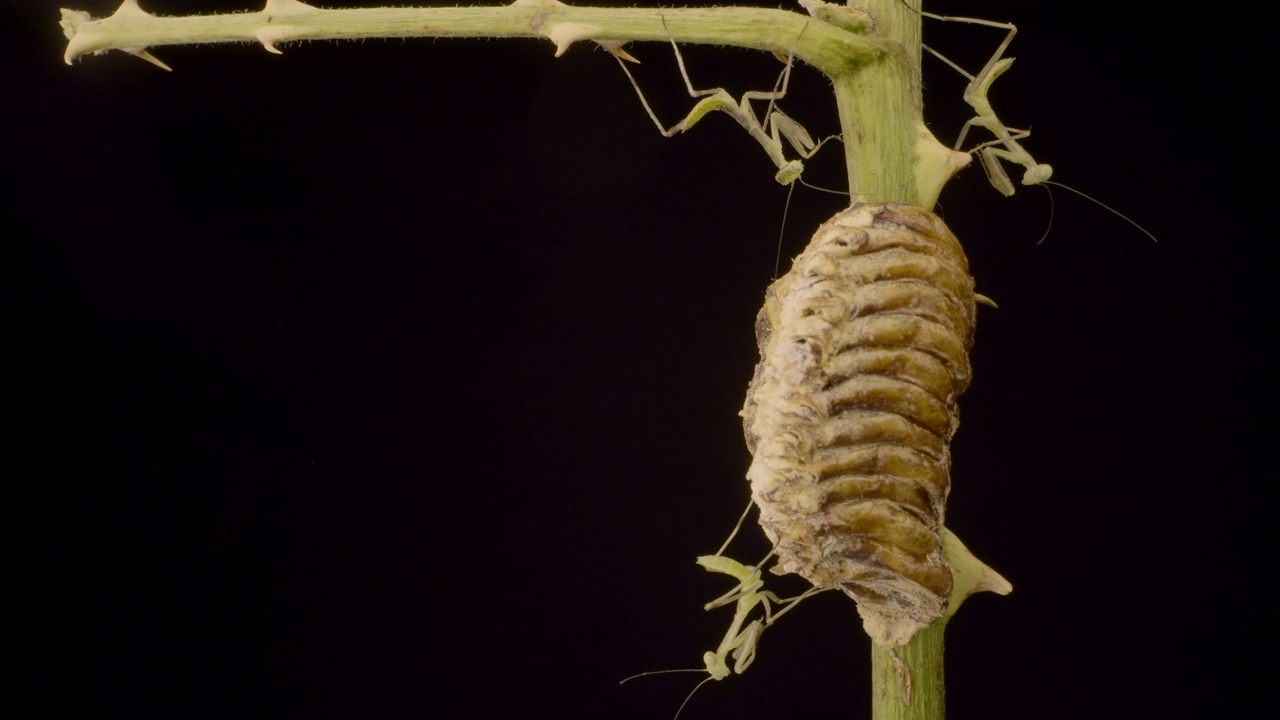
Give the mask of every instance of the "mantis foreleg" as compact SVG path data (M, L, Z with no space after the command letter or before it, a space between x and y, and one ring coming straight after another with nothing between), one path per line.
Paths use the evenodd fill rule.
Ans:
M944 21L969 23L1005 29L1009 32L978 75L972 75L941 54L926 46L926 50L969 79L969 83L964 92L964 99L978 115L967 122L960 131L954 149L960 150L970 129L975 126L988 129L997 139L978 145L970 152L978 152L989 181L998 191L1007 196L1014 194L1014 185L999 160L1006 160L1023 166L1025 170L1021 183L1026 186L1042 183L1052 177L1051 165L1038 163L1017 141L1030 136L1030 131L1012 129L1004 125L996 115L988 97L990 85L1012 65L1014 58L1003 58L1004 53L1016 35L1017 29L1013 24L972 18L943 16L921 11L922 16Z
M721 555L698 557L697 563L710 571L728 574L739 580L739 584L727 593L706 605L705 609L709 610L735 602L735 617L716 651L704 653L704 665L713 679L722 679L730 674L726 659L731 655L735 660L732 672L741 674L753 661L759 638L765 629L802 600L824 589L814 587L794 598L784 601L771 592L764 590L761 569L764 563L756 566L748 566ZM743 625L757 605L763 606L764 620L756 619L749 622L743 630ZM771 602L782 606L778 612L773 612Z
M711 111L725 112L741 125L762 147L778 169L775 178L780 184L790 184L799 178L803 171L803 163L799 160L789 160L784 156L783 139L803 158L809 159L829 138L817 143L804 127L781 111L776 109L776 102L786 96L796 46L804 31L803 27L786 59L786 65L772 91L747 91L738 102L722 88L703 90L694 88L675 38L667 31L686 89L692 98L702 98L682 120L670 128L665 128L648 103L638 84L620 57L618 61L634 87L648 115L662 134L668 138L689 129ZM769 100L763 123L755 114L750 105L751 100Z

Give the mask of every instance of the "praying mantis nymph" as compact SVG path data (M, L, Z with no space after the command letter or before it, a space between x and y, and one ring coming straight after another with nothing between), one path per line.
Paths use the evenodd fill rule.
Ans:
M1037 162L1019 142L1030 136L1030 130L1011 129L999 119L988 97L991 84L1010 68L1015 58L1002 57L1016 35L1018 29L1012 24L976 18L939 15L916 9L903 0L904 4L925 17L941 21L973 24L1008 30L1003 40L981 70L974 76L945 56L926 45L922 48L970 80L963 94L964 101L978 114L965 123L958 135L953 150L961 150L971 128L980 127L989 130L997 138L974 146L967 152L977 153L989 182L1003 195L1012 196L1015 192L1015 186L1001 163L1002 159L1020 165L1025 169L1020 183L1027 186L1038 185L1059 187L1081 196L1126 221L1154 241L1159 242L1154 234L1131 218L1094 197L1067 185L1050 180L1054 170L1050 165Z
M667 25L665 16L662 21L672 45L682 77L689 95L694 98L702 98L682 120L670 128L665 128L652 109L636 81L619 55L614 55L636 91L645 110L659 131L666 137L687 131L710 112L719 111L731 116L760 144L778 169L775 178L780 184L790 185L800 178L804 168L801 160L789 160L784 156L782 138L804 159L812 157L825 142L839 136L832 136L816 142L804 127L777 108L775 103L786 95L796 47L804 32L802 28L786 59L786 63L772 91L747 91L737 102L722 88L703 90L694 88L678 46ZM757 117L750 104L751 100L768 100L769 104L765 111L763 122Z
M758 640L765 629L802 600L823 590L815 587L794 598L781 600L774 593L764 590L761 574L764 563L754 566L748 566L722 555L710 555L697 557L697 563L709 571L727 574L739 580L739 584L724 595L706 604L703 609L710 610L735 602L735 616L716 652L705 652L703 660L710 679L722 679L733 673L741 674L754 660ZM763 606L764 620L752 619L743 630L742 625L757 605ZM734 660L732 672L727 664L726 657L731 654ZM779 604L782 608L774 613L770 602Z
M727 678L730 674L742 674L754 661L759 640L764 630L806 598L830 588L813 587L795 598L781 599L775 594L765 589L761 570L774 554L772 550L758 565L750 566L722 555L753 506L749 503L747 509L743 514L733 532L715 555L698 556L696 563L709 571L726 574L740 581L735 587L704 606L707 611L733 603L735 608L733 620L716 650L706 652L703 656L704 668L644 672L625 678L622 683L638 677L677 672L706 672L708 676L698 683L681 704L673 720L677 719L694 694L707 682ZM757 606L763 607L763 619L759 616L749 619ZM780 605L780 609L774 613L772 604ZM732 669L727 661L731 657L733 661Z
M968 151L977 153L990 183L1005 196L1014 195L1015 186L999 161L1004 160L1023 166L1024 172L1021 183L1028 186L1048 182L1054 170L1050 165L1037 162L1018 142L1030 136L1030 130L1009 129L996 115L988 96L991 84L1010 68L1015 58L1002 57L1016 35L1017 29L1013 24L974 18L945 16L917 10L922 16L946 22L961 22L1005 29L1008 33L991 57L977 75L971 74L949 59L926 45L924 49L967 78L969 82L963 94L964 101L973 108L978 115L966 122L959 133L953 149L960 151L972 127L985 128L996 136L995 140L983 143Z

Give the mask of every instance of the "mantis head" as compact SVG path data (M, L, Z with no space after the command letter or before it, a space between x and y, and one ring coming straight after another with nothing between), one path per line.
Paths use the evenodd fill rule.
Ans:
M1026 166L1026 168L1021 183L1028 186L1038 184L1047 181L1052 175L1053 170L1051 166L1047 164L1035 164Z

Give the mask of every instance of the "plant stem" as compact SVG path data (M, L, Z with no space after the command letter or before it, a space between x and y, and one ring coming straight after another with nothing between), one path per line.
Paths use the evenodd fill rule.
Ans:
M616 52L625 42L642 41L719 44L790 54L827 74L834 83L843 126L848 174L853 200L905 202L930 208L946 179L968 162L969 155L947 151L922 126L919 75L919 15L897 0L871 0L877 23L870 35L863 24L844 24L856 33L815 17L773 9L734 7L692 9L571 7L554 0L518 0L509 6L489 7L319 9L295 0L267 0L259 12L161 18L142 11L136 0L125 0L112 16L96 20L83 11L62 10L62 27L69 41L64 57L68 64L81 55L119 49L169 69L148 50L165 45L256 41L277 54L279 44L305 40L410 37L545 37L555 43L558 56L576 42L590 39ZM827 4L822 10L847 8Z
M854 73L842 75L834 80L852 194L858 200L866 202L902 202L923 206L915 181L915 147L910 135L920 120L919 62L912 62L911 43L919 46L919 16L901 18L899 0L870 2L870 9L877 15L875 34L886 42L887 52Z
M930 152L956 167L942 172L946 178L969 160L949 155L924 127L922 114L921 77L921 16L900 0L869 0L866 5L876 18L875 36L887 43L888 51L857 71L834 79L852 195L863 202L901 202L927 208L933 205L945 179L937 182L927 165ZM907 644L892 651L872 644L872 720L942 720L945 716L943 642L946 617L917 633Z
M945 716L943 637L946 622L945 618L918 632L905 646L890 650L872 645L872 720L942 720Z
M856 70L832 77L840 113L851 193L855 200L874 203L901 202L927 208L932 207L945 181L970 162L970 155L951 151L936 140L923 124L920 67L921 51L921 15L907 7L902 0L869 0L866 5L876 16L874 35L887 49L873 61L859 66Z
M508 6L339 9L319 9L294 0L268 0L262 12L161 18L141 11L135 0L126 0L111 17L94 20L82 11L63 10L63 27L69 42L64 58L69 63L81 55L115 49L133 52L165 45L257 41L274 52L276 44L304 40L423 37L507 37L548 38L557 44L557 56L575 42L587 40L617 43L644 41L721 44L776 52L784 56L794 48L796 57L830 75L840 75L883 54L881 43L798 13L762 8L726 7L691 9L573 7L545 0L520 0Z
M931 208L945 180L969 161L969 156L943 147L922 125L920 14L901 0L864 0L875 22L869 32L852 32L813 16L761 8L723 8L689 9L569 7L554 0L520 0L502 7L318 9L294 0L267 0L260 12L182 17L157 17L142 11L135 0L125 0L112 17L94 20L85 12L63 10L62 26L69 42L64 59L69 63L83 54L122 49L167 68L147 51L162 45L252 41L278 54L277 44L293 41L382 37L527 37L552 39L560 56L575 42L590 39L618 53L622 42L643 41L720 44L793 54L832 78L841 120L852 201L898 202ZM941 720L943 716L943 618L894 651L873 646L873 720ZM828 5L821 12L838 13L844 7ZM859 31L865 26L845 24Z

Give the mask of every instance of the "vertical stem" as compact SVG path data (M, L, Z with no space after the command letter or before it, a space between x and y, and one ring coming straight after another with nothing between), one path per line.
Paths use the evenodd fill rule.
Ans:
M945 716L944 672L943 656L945 619L939 621L920 631L904 646L891 651L872 644L872 673L873 677L872 720L942 720Z
M875 202L901 202L927 207L933 203L917 186L917 141L922 123L920 64L921 48L921 15L907 7L903 0L869 0L867 4L876 17L875 36L888 41L892 49L875 62L866 64L848 74L833 78L842 127L851 194L854 201Z
M890 42L892 51L848 74L833 79L842 126L852 200L876 203L899 202L928 207L934 202L929 190L918 179L918 147L923 127L920 64L921 56L921 15L901 0L868 0L867 5L877 18L875 35ZM944 716L943 619L918 633L907 645L891 651L873 645L873 720L942 720Z

